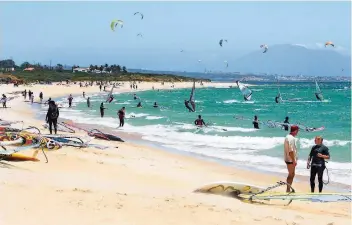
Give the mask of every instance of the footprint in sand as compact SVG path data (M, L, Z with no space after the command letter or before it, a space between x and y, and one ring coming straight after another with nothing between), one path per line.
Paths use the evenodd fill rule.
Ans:
M75 192L89 193L91 193L91 190L87 189L83 189L75 188L72 190Z

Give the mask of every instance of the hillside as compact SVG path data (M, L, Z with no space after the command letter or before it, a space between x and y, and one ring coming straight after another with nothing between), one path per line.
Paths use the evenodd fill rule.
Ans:
M286 44L287 45L276 45L269 47L269 50L265 54L260 50L250 53L238 59L233 62L236 71L256 73L264 73L279 74L292 75L299 74L311 76L349 76L351 73L351 57L343 55L335 51L326 49L309 49L302 46Z

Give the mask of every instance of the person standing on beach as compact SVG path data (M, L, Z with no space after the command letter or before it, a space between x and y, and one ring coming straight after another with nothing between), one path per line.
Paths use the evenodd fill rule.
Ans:
M85 98L85 92L83 92L83 98Z
M317 174L318 176L319 190L319 193L321 193L323 188L323 174L326 167L325 166L325 160L330 159L330 155L329 150L326 146L322 144L323 140L324 139L320 136L316 136L315 139L315 146L313 146L307 160L307 169L311 168L310 175L310 182L311 192L314 193L315 187L315 178Z
M59 116L59 111L57 106L54 101L50 101L48 111L46 115L46 121L49 125L49 130L51 135L52 133L52 127L54 124L54 131L56 135L57 133L57 120Z
M3 104L3 108L7 108L6 104L7 100L7 96L4 94L2 94L2 96L1 100Z
M30 100L31 98L31 104L33 104L34 100L34 94L32 93Z
M102 85L101 84L99 86L101 92L102 88Z
M73 99L72 94L71 93L68 99L69 103L69 107L70 109L72 105L72 101Z
M290 134L289 134L285 137L284 144L284 160L286 164L288 172L287 181L288 185L287 186L286 192L290 192L290 185L292 185L295 174L295 170L297 163L297 149L296 140L295 136L297 136L299 130L299 126L293 125L290 130Z
M39 95L40 101L41 103L43 99L43 93L41 91Z
M118 112L119 120L120 122L119 127L123 127L124 126L125 112L125 107L122 107Z

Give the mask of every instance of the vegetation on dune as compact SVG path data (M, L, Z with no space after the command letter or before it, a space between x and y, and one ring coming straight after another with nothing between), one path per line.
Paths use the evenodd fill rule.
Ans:
M74 81L134 81L157 82L182 82L193 81L194 78L176 75L164 74L138 73L128 72L125 66L111 65L106 64L100 66L91 64L89 68L86 68L86 72L81 72L79 66L74 66L69 70L65 69L62 64L58 64L54 67L40 64L31 64L27 62L23 63L18 67L13 60L2 60L0 63L0 68L4 73L0 79L9 81L9 80L13 81L17 79L26 83L29 82L57 82L69 80ZM196 79L199 81L210 82L210 79Z

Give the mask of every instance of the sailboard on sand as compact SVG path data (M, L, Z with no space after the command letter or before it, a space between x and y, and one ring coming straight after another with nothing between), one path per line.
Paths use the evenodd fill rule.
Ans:
M253 185L234 182L218 182L210 184L204 186L195 190L194 192L206 193L226 196L235 198L242 201L252 203L260 201L281 200L289 201L288 205L294 200L306 201L317 202L352 202L352 193L298 193L294 190L292 186L282 181L278 181L275 185L265 188ZM272 192L270 191L281 186L285 186L287 185L290 187L291 191L287 193L279 192Z

